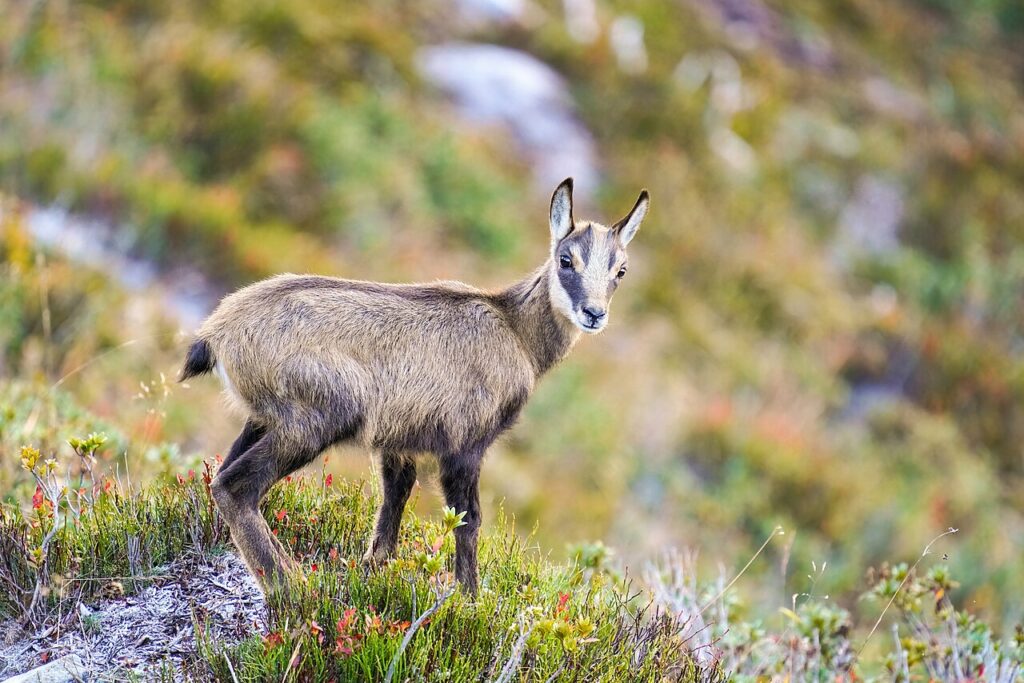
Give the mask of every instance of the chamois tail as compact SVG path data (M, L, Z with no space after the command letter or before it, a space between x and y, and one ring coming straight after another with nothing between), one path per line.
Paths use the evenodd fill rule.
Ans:
M210 372L214 368L215 362L212 350L207 341L198 338L190 345L184 364L177 381L181 382L193 377Z

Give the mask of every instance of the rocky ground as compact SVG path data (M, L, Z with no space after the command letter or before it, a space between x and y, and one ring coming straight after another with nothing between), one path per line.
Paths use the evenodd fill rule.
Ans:
M187 557L157 572L152 585L133 595L117 595L118 583L110 582L110 596L88 604L80 602L74 613L63 619L60 627L51 626L37 633L27 633L12 621L0 626L0 680L25 672L69 654L78 655L91 680L125 680L131 672L146 678L164 667L178 677L185 671L202 668L197 655L196 623L203 624L213 640L223 644L235 643L264 627L265 610L262 593L240 559L231 553L213 557Z

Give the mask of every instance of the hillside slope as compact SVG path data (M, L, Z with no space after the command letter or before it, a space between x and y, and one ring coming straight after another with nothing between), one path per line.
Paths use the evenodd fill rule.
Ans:
M0 507L0 678L72 657L89 680L234 681L616 681L909 680L924 673L932 680L982 680L1011 683L1024 679L1024 630L1004 640L970 614L956 610L948 594L958 586L944 565L921 566L921 562L948 532L930 542L917 563L881 567L864 597L880 617L859 623L827 597L813 592L795 597L779 622L768 624L744 615L734 587L750 580L743 569L730 580L700 581L692 557L674 553L634 574L610 559L611 551L601 543L577 547L570 563L551 562L500 514L481 542L481 585L475 600L457 589L452 572L455 530L462 517L450 508L429 517L407 514L396 559L370 567L359 562L373 523L375 486L336 479L324 470L289 479L273 487L262 508L273 532L302 563L304 575L283 594L264 597L231 546L209 489L216 463L136 489L96 466L96 458L111 444L103 433L69 439L73 459L57 459L28 445L20 450L20 463L38 485L29 505ZM871 638L888 611L900 639ZM778 528L766 540L761 550L783 534Z
M1020 447L1024 400L1021 323L1024 318L1024 105L1019 2L920 0L522 2L511 16L469 16L482 4L386 0L375 3L93 0L5 3L0 12L0 251L0 363L4 452L30 442L67 455L64 406L79 405L124 446L105 455L138 480L185 472L237 433L212 384L171 385L187 333L159 291L163 282L200 282L197 311L231 288L280 270L311 271L380 280L459 279L496 286L534 267L546 255L546 201L530 145L554 113L583 140L592 179L586 214L610 220L624 212L642 185L654 198L607 334L586 341L541 386L518 428L493 450L484 471L486 520L503 504L557 559L571 555L565 545L600 537L636 566L669 547L700 547L700 567L741 566L777 525L790 534L750 570L762 579L740 587L756 613L772 616L791 594L812 592L807 568L829 566L815 587L857 614L865 570L890 559L916 558L926 542L951 526L961 530L943 549L963 585L953 594L1011 629L1024 611L1024 461ZM500 46L549 77L554 102L518 127L508 108L482 121L424 65L425 50L469 45ZM63 234L42 248L33 211L53 206L96 220L96 231ZM7 460L0 477L6 501L30 500L34 482ZM82 263L64 248L101 234L110 250ZM332 472L364 475L365 459L331 457ZM144 288L124 260L158 273ZM499 106L510 99L499 89L483 101ZM437 508L429 493L419 511Z

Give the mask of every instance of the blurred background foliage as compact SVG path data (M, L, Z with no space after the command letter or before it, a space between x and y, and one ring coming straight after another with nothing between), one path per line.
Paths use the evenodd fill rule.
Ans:
M645 185L652 192L653 209L632 249L632 267L607 333L584 342L541 386L518 427L492 450L483 478L488 506L504 505L557 558L576 541L601 538L636 567L668 546L697 547L708 566L740 566L777 524L788 530L741 588L759 606L788 605L815 563L815 589L852 608L866 568L887 559L912 559L947 526L961 530L943 543L963 601L1000 619L1017 619L1024 610L1024 104L1024 10L1018 1L888 0L488 0L277 3L269 0L29 0L0 4L0 492L13 501L31 495L15 456L23 442L64 450L66 437L100 428L112 437L114 466L134 479L187 468L228 446L240 424L221 406L214 381L173 384L188 333L224 292L279 271L310 271L366 279L417 281L447 278L500 287L545 257L547 193L562 176L576 175L582 214L616 220ZM365 456L330 456L329 469L351 475L366 473ZM436 509L433 490L418 494L421 508Z

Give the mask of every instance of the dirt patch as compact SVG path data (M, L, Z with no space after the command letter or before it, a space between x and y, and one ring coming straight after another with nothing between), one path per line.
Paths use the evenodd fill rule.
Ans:
M193 675L206 671L197 654L195 621L204 625L211 639L222 644L232 644L265 630L265 606L262 591L237 555L228 553L220 556L184 559L153 572L161 577L136 594L106 599L78 606L74 615L65 621L61 631L14 634L16 627L12 622L0 625L0 633L5 635L0 646L0 680L34 668L49 660L72 653L80 657L94 681L123 681L131 671L147 679L162 668L173 673L175 679L183 678L187 670Z

